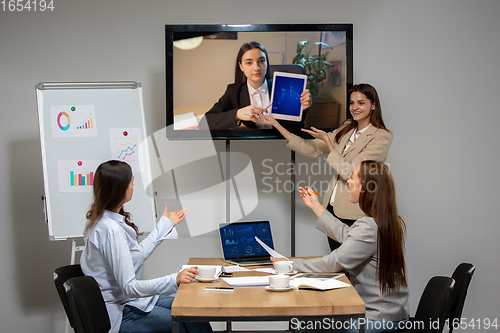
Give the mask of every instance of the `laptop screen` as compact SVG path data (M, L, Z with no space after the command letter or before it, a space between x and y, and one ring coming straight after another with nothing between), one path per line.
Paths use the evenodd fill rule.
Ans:
M269 221L260 221L258 222L239 222L228 224L221 224L219 229L222 247L223 249L224 259L230 259L265 256L269 257L268 253L255 239L256 236L267 245L273 249L274 249L270 225Z

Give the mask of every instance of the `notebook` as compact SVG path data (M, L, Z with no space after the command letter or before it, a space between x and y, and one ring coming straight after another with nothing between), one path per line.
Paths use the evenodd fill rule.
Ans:
M250 222L245 222L223 223L219 223L219 231L224 261L242 266L272 264L269 253L255 240L255 235L273 250L274 248L270 225L269 221L254 221Z

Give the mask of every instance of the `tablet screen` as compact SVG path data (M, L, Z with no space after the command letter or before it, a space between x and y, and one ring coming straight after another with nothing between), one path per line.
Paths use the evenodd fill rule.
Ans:
M307 76L305 75L287 73L279 72L275 72L273 80L272 109L271 113L274 118L300 122L302 117L302 106L300 100L301 95L305 88Z

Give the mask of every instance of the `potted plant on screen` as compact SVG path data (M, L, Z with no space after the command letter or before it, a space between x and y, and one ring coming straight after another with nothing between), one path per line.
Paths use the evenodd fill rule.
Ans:
M334 67L332 64L326 61L326 57L329 52L321 53L322 47L327 48L332 50L333 48L329 45L323 42L317 42L314 44L318 45L319 50L317 55L310 55L310 53L313 48L308 49L309 42L306 40L297 43L297 52L292 61L292 64L301 64L305 69L305 73L308 77L308 83L311 96L318 97L322 83L327 77L326 71L332 71Z

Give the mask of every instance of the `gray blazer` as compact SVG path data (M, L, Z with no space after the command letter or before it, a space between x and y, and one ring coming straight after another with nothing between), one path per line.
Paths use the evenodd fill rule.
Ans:
M373 218L365 216L359 219L350 227L340 221L327 211L319 217L316 228L343 245L327 255L320 258L306 259L294 259L294 268L302 272L338 272L344 270L348 272L350 281L366 305L366 317L373 320L397 321L405 319L409 314L408 295L408 288L403 288L399 291L388 294L382 294L379 285L377 263L378 259L377 248L377 225Z
M288 143L287 147L305 156L316 157L326 154L328 154L326 161L334 170L335 174L323 196L323 206L326 208L330 200L335 184L338 180L337 188L333 206L335 214L341 218L355 220L364 215L358 205L349 202L347 181L351 176L355 168L364 160L372 160L383 162L386 160L392 140L392 134L385 130L371 126L356 139L350 147L343 153L346 144L353 132L351 131L344 135L338 144L335 142L334 138L340 128L327 134L335 149L331 153L326 143L322 140L316 139L307 141L295 135L294 134Z

